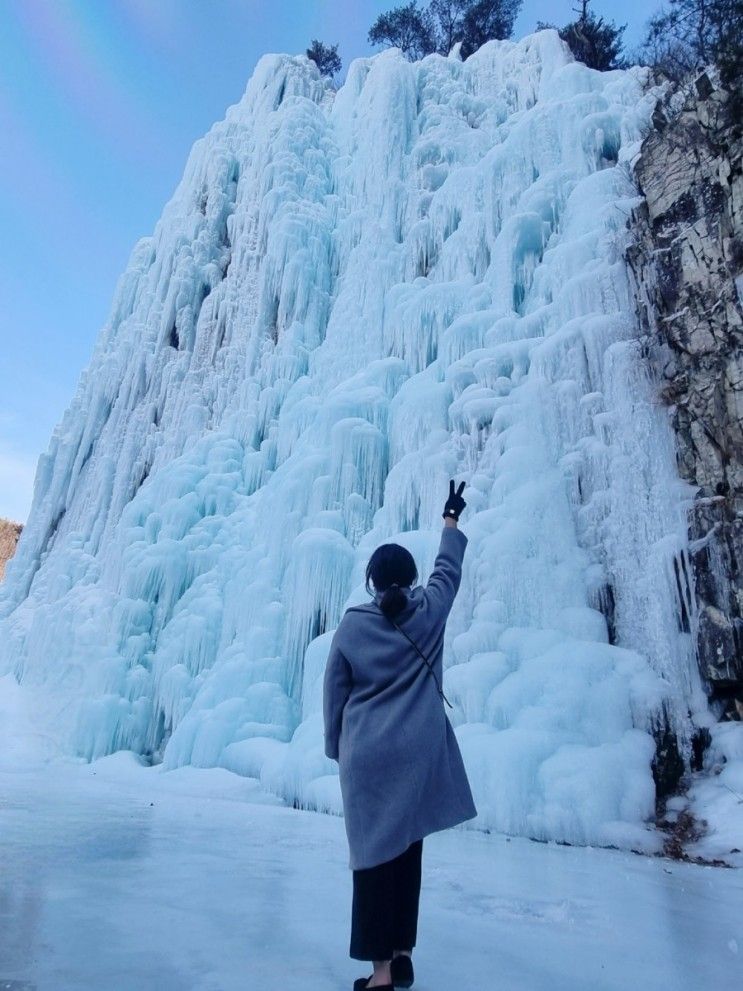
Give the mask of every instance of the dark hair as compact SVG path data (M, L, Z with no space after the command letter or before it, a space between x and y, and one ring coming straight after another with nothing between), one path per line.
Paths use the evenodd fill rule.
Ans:
M397 615L405 605L407 600L400 587L413 585L417 580L418 574L414 559L407 549L398 544L388 543L379 546L370 557L365 572L366 579L365 588L371 595L370 580L377 592L384 592L378 606L389 618Z

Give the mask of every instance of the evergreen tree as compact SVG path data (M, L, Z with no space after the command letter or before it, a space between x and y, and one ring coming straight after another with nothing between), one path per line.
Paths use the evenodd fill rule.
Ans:
M429 8L436 27L436 45L435 50L444 55L448 55L454 45L462 39L464 17L470 5L469 0L431 0Z
M574 12L580 15L576 20L557 30L561 38L567 43L576 59L594 69L607 70L625 67L626 63L622 56L623 42L622 36L627 25L618 26L613 22L605 22L602 17L597 17L588 9L590 0L581 0L581 7ZM537 30L557 27L552 23L538 22Z
M418 8L416 0L379 15L368 34L368 40L373 45L385 45L399 48L412 60L418 60L436 49L436 37L432 18L429 11Z
M417 59L433 52L448 55L455 43L461 43L461 56L465 58L491 39L510 38L515 20L524 0L431 0L426 8L418 7L416 0L406 5L391 10L379 16L369 32L369 43L391 45L400 48L410 59Z
M522 0L480 0L477 2L468 4L463 20L463 30L461 56L466 58L489 40L510 38L514 23L522 5Z
M316 63L321 73L331 77L341 70L342 63L338 53L338 45L327 46L318 40L313 38L310 46L306 51L307 57Z

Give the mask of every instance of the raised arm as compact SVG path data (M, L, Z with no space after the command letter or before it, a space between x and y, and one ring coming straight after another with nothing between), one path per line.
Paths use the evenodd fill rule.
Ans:
M437 612L445 618L450 611L461 581L461 570L463 558L468 539L454 521L446 520L442 534L439 548L433 569L426 585L426 597Z
M461 580L461 565L468 538L458 528L459 517L466 505L462 495L465 485L463 481L455 490L455 479L450 479L449 492L442 515L445 521L437 556L425 590L427 600L434 611L445 621L451 608Z
M350 694L352 683L351 669L347 660L336 644L337 632L332 639L324 676L323 706L324 718L325 753L330 759L338 760L339 752L339 743L342 721L343 710Z

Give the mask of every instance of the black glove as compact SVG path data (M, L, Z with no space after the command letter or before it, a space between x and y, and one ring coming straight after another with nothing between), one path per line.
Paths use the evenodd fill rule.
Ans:
M444 511L442 515L445 518L450 518L457 521L466 504L461 494L465 486L465 481L461 482L456 492L454 488L455 482L451 478L450 483L449 496L445 505Z

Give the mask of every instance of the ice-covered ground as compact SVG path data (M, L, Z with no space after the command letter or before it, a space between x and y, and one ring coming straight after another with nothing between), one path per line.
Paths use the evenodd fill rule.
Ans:
M259 790L257 783L220 769L141 767L129 752L88 764L51 760L57 742L29 732L20 706L37 701L3 678L0 693L0 987L52 991L344 991L365 969L347 957L351 884L342 819L287 808ZM573 848L456 829L426 840L416 987L424 991L714 991L738 986L743 950L743 873L591 848Z

